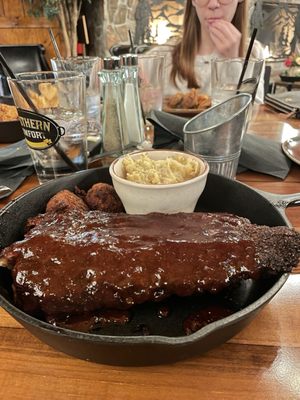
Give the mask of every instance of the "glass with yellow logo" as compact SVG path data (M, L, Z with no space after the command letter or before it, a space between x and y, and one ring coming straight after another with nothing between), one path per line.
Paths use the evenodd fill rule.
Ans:
M35 169L40 183L53 179L81 170L87 169L87 127L85 105L85 78L83 74L69 71L59 72L43 72L22 73L17 75L16 79L7 78L18 113L20 123L24 134L25 140L29 148Z

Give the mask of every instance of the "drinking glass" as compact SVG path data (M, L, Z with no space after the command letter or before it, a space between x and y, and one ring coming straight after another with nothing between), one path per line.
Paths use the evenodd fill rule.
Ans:
M147 117L152 110L162 110L163 100L164 67L164 56L155 54L151 55L138 55L139 79L139 89L140 97L144 113Z
M16 79L7 78L18 113L20 122L25 138L26 143L29 148L35 169L40 183L77 171L87 169L87 128L85 108L85 77L82 73L46 71L42 72L22 73L17 75Z
M254 102L258 85L260 80L264 60L260 59L249 59L242 82L241 86L237 89L245 60L244 58L236 58L232 59L213 59L211 62L211 88L212 104L215 105L233 96L238 93L249 93L252 97L252 102Z
M101 59L97 57L86 56L82 57L78 56L77 57L57 58L51 58L51 64L54 71L74 71L83 73L86 79L86 102L87 124L88 139L96 141L101 139L100 109L100 93L99 82L97 74L101 69Z

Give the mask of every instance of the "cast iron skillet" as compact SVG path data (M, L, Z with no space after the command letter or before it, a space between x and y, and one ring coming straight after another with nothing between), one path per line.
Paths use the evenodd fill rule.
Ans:
M138 307L132 312L130 323L123 326L114 325L89 334L56 327L25 314L13 304L11 296L11 281L6 269L0 267L0 305L34 335L44 342L65 353L85 360L118 365L146 365L171 362L200 354L226 341L246 326L260 310L274 296L287 280L287 274L254 282L248 279L233 289L225 291L217 297L202 296L178 299L173 298L163 305L169 307L170 313L167 318L158 318L158 304L145 304ZM229 212L249 218L253 223L271 226L290 225L284 214L284 208L291 203L296 203L300 195L280 196L268 194L269 201L263 195L240 183L217 175L209 174L206 187L197 205L196 211L218 211ZM111 183L107 167L80 172L45 184L21 196L7 205L0 213L0 247L4 247L22 238L24 224L28 218L44 211L46 202L57 192L65 188L73 190L76 185L82 189L88 189L92 184L100 181ZM214 304L223 305L232 310L232 314L209 324L189 336L185 335L182 327L189 315ZM150 335L144 335L145 329Z

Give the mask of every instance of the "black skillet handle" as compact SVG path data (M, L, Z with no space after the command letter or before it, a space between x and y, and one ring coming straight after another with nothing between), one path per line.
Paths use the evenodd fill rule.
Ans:
M282 195L278 194L274 194L272 193L259 190L255 190L264 197L275 207L276 207L279 212L287 219L286 216L285 211L287 207L300 206L300 193L288 194Z

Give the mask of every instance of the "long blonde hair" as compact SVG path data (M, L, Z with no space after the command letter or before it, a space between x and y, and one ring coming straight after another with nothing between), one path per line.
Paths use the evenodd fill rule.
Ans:
M187 81L188 88L199 88L199 83L196 78L194 67L195 59L199 49L201 41L201 25L194 6L192 4L192 0L187 0L184 15L182 39L180 41L175 47L172 54L172 69L170 73L170 80L176 87L176 77L182 78L182 79ZM232 21L232 23L242 34L239 52L239 56L243 56L245 52L245 43L247 38L248 28L248 0L243 1L238 3L236 11Z

